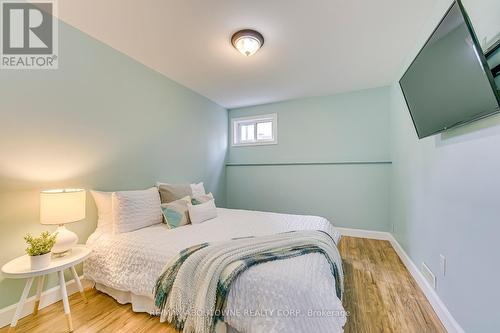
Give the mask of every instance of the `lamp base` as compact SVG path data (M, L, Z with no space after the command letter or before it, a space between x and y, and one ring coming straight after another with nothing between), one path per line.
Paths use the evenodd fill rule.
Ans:
M56 243L54 245L51 252L57 256L63 256L71 250L73 246L77 244L78 240L78 236L73 232L67 229L66 229L64 225L60 225L55 232L57 233L56 239Z
M71 253L72 249L70 249L63 252L57 253L52 253L52 258L58 258L63 257L70 253Z

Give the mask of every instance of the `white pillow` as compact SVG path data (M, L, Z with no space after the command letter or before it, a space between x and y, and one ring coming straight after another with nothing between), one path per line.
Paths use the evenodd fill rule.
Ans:
M111 233L113 230L112 202L112 192L90 191L93 197L96 204L98 213L97 230L103 232L107 232Z
M214 200L214 198L211 192L210 193L201 195L194 196L194 194L191 198L191 204L196 205L204 203L210 200Z
M121 233L133 231L142 228L157 224L162 222L162 216L160 196L157 188L155 187L146 190L130 191L122 191L114 192L112 196L113 224L113 229L114 233Z
M203 182L199 182L201 183L193 184L195 183L191 184L190 185L192 193L191 195L194 196L199 196L204 195L206 194Z
M206 202L197 205L189 204L188 205L189 216L192 224L197 224L217 217L217 210L213 199Z

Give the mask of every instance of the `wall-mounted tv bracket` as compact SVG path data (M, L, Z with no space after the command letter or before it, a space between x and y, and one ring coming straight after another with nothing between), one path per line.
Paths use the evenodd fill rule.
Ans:
M491 45L485 52L485 55L487 58L494 54L500 47L500 37L496 42Z
M492 73L495 78L500 75L500 64L496 66L492 69Z
M488 59L494 55L495 53L500 52L500 39L498 39L489 49L484 52L484 54L486 57L486 59ZM491 72L493 75L493 77L498 77L496 76L500 75L500 64L497 64L491 71Z
M500 52L500 39L498 39L485 53L485 57L488 59L494 55L495 53ZM500 75L500 64L498 64L492 69L492 73L494 77L496 77Z

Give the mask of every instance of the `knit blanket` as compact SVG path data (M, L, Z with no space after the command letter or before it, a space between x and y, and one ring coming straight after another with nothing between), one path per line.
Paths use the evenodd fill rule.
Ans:
M304 231L294 231L267 236L239 238L217 243L205 243L190 247L182 251L168 263L156 283L154 290L155 304L157 312L161 317L161 321L167 321L185 333L212 333L219 322L223 321L227 297L231 284L239 275L252 266L266 262L291 258L312 253L320 253L326 258L330 266L330 270L334 278L337 297L341 300L343 292L343 274L340 254L332 237L324 231L306 230Z

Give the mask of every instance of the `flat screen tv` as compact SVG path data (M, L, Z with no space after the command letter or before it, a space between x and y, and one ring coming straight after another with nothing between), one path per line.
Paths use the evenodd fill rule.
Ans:
M423 138L446 130L487 116L500 111L500 94L494 80L493 75L480 46L469 19L460 1L456 1L449 9L399 82L408 106L418 137Z

